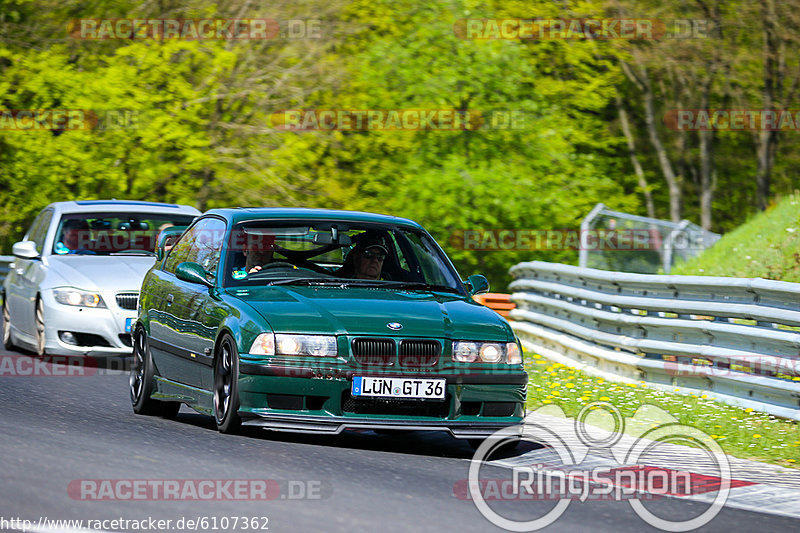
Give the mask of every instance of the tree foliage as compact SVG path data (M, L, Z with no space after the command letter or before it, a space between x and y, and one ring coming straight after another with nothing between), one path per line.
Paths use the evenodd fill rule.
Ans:
M0 0L0 108L8 110L43 109L85 109L100 117L99 127L74 130L0 131L0 242L7 253L41 207L55 200L112 197L188 203L203 209L231 205L291 205L376 211L414 218L430 229L464 274L487 273L498 291L505 288L508 267L516 261L538 259L574 262L578 254L572 249L476 251L464 248L463 231L574 229L595 203L646 215L645 191L659 217L680 216L703 221L713 230L729 230L757 208L756 190L779 196L799 186L794 167L796 131L765 139L751 132L672 131L662 121L667 112L682 108L762 108L766 99L788 110L797 104L798 55L794 21L798 0L762 9L744 2L690 2L455 0L429 3L412 0L284 0L263 5L248 0L141 3L100 0L88 4L74 0ZM465 39L456 29L458 19L550 18L581 19L604 17L715 20L710 38L637 41L590 39ZM198 18L203 17L320 21L320 38L251 40L185 40L165 39L81 40L71 37L71 20L86 18ZM338 130L288 131L276 128L270 117L287 109L369 110L444 109L486 118L513 111L525 118L513 128L490 127L449 131ZM767 182L759 164L759 145L774 153ZM664 161L673 169L675 187L670 195ZM624 115L629 123L626 138L619 118ZM117 125L107 118L123 116L128 121ZM648 119L646 91L652 108Z

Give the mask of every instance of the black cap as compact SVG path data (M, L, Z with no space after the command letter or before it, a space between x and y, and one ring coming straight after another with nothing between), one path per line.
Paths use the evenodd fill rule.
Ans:
M378 247L382 249L385 254L389 255L389 247L386 243L385 237L381 235L373 233L363 233L354 239L356 242L356 248L359 250L366 250L373 247Z

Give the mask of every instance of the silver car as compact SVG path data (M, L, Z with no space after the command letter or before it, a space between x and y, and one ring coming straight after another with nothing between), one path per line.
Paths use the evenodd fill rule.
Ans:
M188 225L200 212L191 206L134 201L109 200L105 201L73 201L52 203L39 213L22 241L13 245L14 260L3 285L3 342L7 349L17 346L30 349L39 354L112 356L131 353L131 326L137 315L139 291L145 274L155 263L154 250L159 233L167 227Z

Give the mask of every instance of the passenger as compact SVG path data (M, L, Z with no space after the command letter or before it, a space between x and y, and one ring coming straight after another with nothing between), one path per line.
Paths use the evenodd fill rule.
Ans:
M164 242L164 253L169 252L177 241L177 239L180 235L176 235L178 234L167 237ZM171 223L164 223L158 228L158 232L156 234L156 243L158 243L160 239L160 235L162 231L175 225Z

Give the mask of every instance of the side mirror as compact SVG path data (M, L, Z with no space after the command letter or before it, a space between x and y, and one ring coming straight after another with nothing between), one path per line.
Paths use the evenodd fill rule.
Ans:
M171 226L163 230L158 234L155 252L157 261L162 260L178 239L187 228L187 226Z
M193 262L183 262L177 265L175 273L177 278L183 281L205 285L205 286L210 288L214 286L206 277L206 273L202 266Z
M470 275L464 284L467 288L470 295L473 295L487 293L489 290L489 283L486 277L482 275Z
M35 259L40 257L40 255L36 248L35 242L31 241L19 241L21 242L14 243L12 247L12 252L14 256L25 259Z

